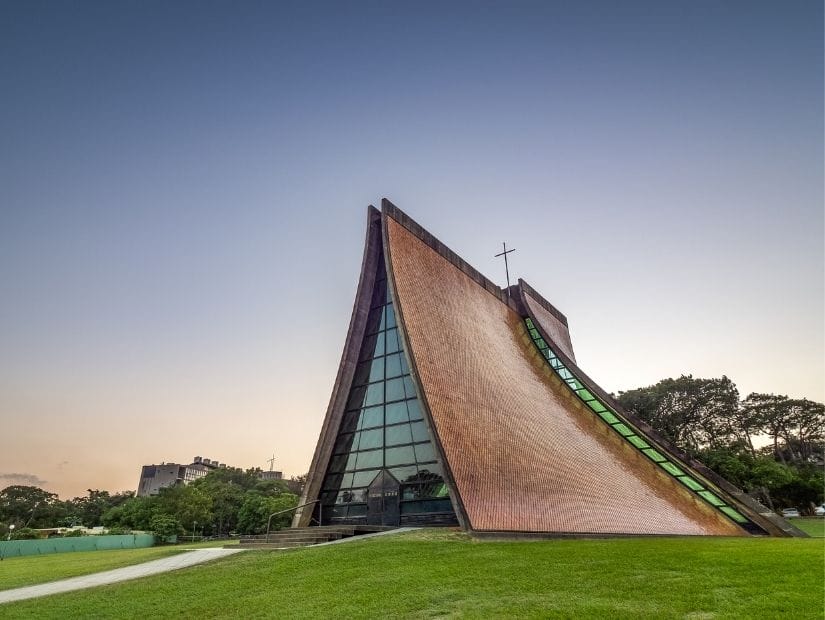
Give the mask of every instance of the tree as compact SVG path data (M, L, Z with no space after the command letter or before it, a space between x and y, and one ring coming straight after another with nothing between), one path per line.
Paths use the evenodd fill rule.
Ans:
M665 379L652 386L619 393L618 401L624 408L634 413L661 433L670 441L689 454L694 455L703 448L727 445L741 434L735 422L739 399L738 392L734 383L724 376L720 379L697 379L684 375L676 379Z
M157 514L151 518L150 524L150 529L157 538L162 541L166 541L171 537L177 535L183 531L180 523L177 519L166 514Z
M61 515L54 508L62 508L57 495L34 486L14 485L4 488L0 493L0 520L9 524L14 524L18 527L45 527L56 524Z
M242 533L256 534L265 533L270 515L296 506L298 502L298 497L290 493L283 493L275 497L262 495L255 493L249 493L239 512L238 528ZM273 530L288 526L292 518L292 513L284 513L272 519L271 526Z

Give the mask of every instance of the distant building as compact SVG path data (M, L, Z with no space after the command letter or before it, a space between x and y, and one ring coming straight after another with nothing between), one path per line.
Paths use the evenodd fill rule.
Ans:
M213 470L219 468L226 468L227 464L195 455L192 464L162 463L158 465L146 465L142 467L140 479L136 495L139 497L143 496L156 495L161 488L173 486L177 484L186 484L203 477Z
M280 471L261 471L258 475L260 479L265 480L283 480L283 473Z

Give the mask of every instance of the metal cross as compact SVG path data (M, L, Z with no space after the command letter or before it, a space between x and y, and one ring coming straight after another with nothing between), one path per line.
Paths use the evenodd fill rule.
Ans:
M509 250L506 247L506 242L503 242L503 252L495 255L495 257L504 256L505 267L506 273L508 293L509 296L509 292L510 282L509 277L509 270L508 265L507 254L514 252L515 250L514 248Z
M274 452L272 458L267 460L270 464L270 470L268 471L273 471L274 461L275 461L275 457Z

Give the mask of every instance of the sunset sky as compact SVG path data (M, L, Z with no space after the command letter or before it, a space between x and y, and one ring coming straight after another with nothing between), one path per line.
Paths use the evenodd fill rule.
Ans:
M386 196L487 276L504 285L504 267L493 255L508 241L511 278L523 277L568 316L578 364L609 392L644 386L670 376L731 377L743 397L754 390L825 401L823 202L823 6L821 1L527 2L47 2L7 0L0 5L0 485L35 484L70 498L91 489L135 490L141 465L203 456L241 467L263 467L272 453L287 476L307 472L335 377L355 295L368 206Z

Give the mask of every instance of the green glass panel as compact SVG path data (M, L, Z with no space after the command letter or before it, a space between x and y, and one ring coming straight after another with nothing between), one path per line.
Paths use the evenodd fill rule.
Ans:
M671 462L663 462L659 464L661 467L674 476L680 476L685 475L683 471Z
M386 381L386 401L391 402L405 399L405 395L404 382L402 378L397 378Z
M545 349L549 349L547 344L542 338L538 338L535 342L539 349L541 350Z
M385 463L387 467L409 464L415 463L415 455L413 450L413 446L406 446L391 448L387 448L385 451Z
M386 427L386 445L389 446L412 443L413 440L411 430L409 424L399 424L401 425L390 426Z
M620 421L614 414L606 410L597 412L600 417L611 425Z
M383 451L379 449L362 452L358 452L357 455L356 469L360 469L379 468L383 466Z
M378 448L383 446L383 434L384 432L382 428L361 431L358 449L363 450Z
M586 389L581 389L577 391L577 393L580 398L585 401L590 401L596 398L595 397L591 392L590 392Z
M384 422L383 417L383 406L379 405L374 407L367 408L362 410L360 416L358 426L359 430L373 427L382 426Z
M428 442L429 443L417 444L416 443L415 447L416 462L422 462L434 460L435 458L434 450L432 444Z
M541 337L539 333L535 328L531 328L528 330L531 336L534 340L535 340Z
M748 519L743 515L734 509L728 506L723 506L719 508L719 509L728 516L739 523L747 523Z
M427 431L426 427L423 421L414 422L411 426L412 436L412 442L420 442L429 440L429 435Z
M601 402L597 401L593 401L586 403L594 412L599 413L603 412L607 410Z
M386 405L386 424L392 424L406 422L409 420L408 415L408 403L404 402L394 402Z
M624 424L622 423L613 424L613 428L623 436L628 437L635 434L634 431Z
M393 378L405 374L405 363L403 363L403 354L399 353L389 355L385 358L386 360L385 364L386 368L386 378Z
M575 391L582 390L583 386L578 380L574 378L571 378L566 380L567 384Z
M703 490L703 486L688 476L686 475L684 476L679 476L677 479L686 486L692 490L696 491Z
M408 375L403 378L404 384L404 388L406 396L408 399L416 397L416 393L414 384L411 376Z
M640 437L636 435L632 435L626 437L628 441L636 447L640 449L647 448L651 446L646 442Z
M725 502L713 493L707 490L703 490L698 492L697 494L707 501L713 505L717 507L725 505Z
M667 460L662 454L653 448L652 448L642 450L642 452L648 456L652 460L658 463L663 462Z
M527 326L528 330L534 328L534 325L532 321L528 316L526 319L525 317L525 322Z

